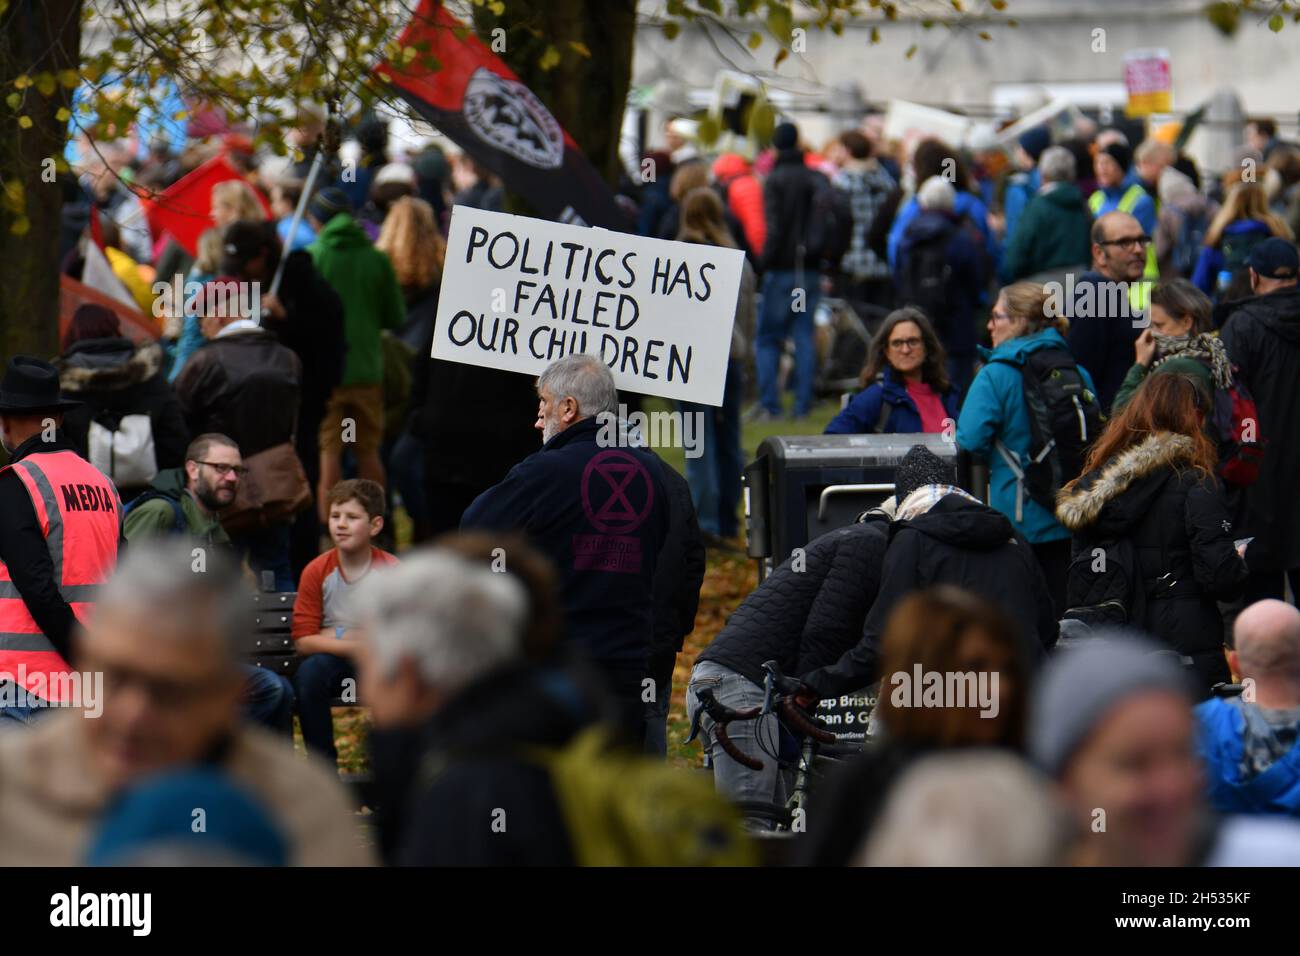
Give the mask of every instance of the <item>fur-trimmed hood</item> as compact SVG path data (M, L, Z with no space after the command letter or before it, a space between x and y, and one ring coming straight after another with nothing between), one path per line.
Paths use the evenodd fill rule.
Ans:
M82 340L54 362L59 371L61 390L71 393L122 390L150 380L161 371L163 363L163 350L157 343L147 343L137 347L125 338Z
M1139 485L1142 494L1128 497L1142 499L1129 502L1135 506L1119 517L1128 518L1131 509L1140 515L1149 499L1156 494L1173 466L1189 464L1195 445L1189 436L1168 432L1157 432L1115 457L1098 470L1085 474L1073 488L1058 495L1056 514L1059 521L1072 532L1079 532L1096 524L1107 507Z

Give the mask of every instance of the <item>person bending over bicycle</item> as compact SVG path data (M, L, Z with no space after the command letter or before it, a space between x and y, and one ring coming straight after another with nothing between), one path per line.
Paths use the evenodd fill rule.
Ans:
M707 690L717 703L738 712L763 707L768 674L763 663L772 661L779 672L801 673L834 663L860 640L864 621L878 588L888 536L888 513L871 510L858 523L826 533L786 560L743 601L711 644L698 657L687 690L687 718L698 723L718 791L735 803L782 804L787 800L791 774L782 775L768 751L778 750L778 715L774 712L738 722L729 729L730 742L751 761L739 761L715 743L712 731L715 720L704 712L700 693Z

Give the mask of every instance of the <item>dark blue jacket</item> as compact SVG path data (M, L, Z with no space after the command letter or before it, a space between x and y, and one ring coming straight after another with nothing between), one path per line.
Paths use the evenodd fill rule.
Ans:
M910 256L916 246L939 236L946 231L949 235L945 249L946 262L949 267L948 290L949 313L945 315L928 315L942 343L950 356L974 356L978 342L973 318L986 285L985 256L959 212L951 214L936 210L921 210L912 219L902 234L897 250L895 273L896 288L903 290Z
M593 416L570 426L511 469L502 482L479 495L463 514L460 528L520 532L554 564L559 574L568 639L593 661L624 663L644 662L652 643L654 614L652 583L657 559L668 530L668 500L657 457L643 449L598 445L601 427Z
M1239 699L1227 700L1213 698L1200 704L1195 708L1199 726L1199 748L1206 770L1210 801L1218 812L1229 813L1300 815L1300 746L1295 746L1261 773L1242 781L1243 735L1246 721L1243 708L1250 706Z
M893 434L909 434L922 432L922 422L918 408L891 366L886 366L880 379L853 397L848 404L826 427L825 434L856 434L875 433L880 416L882 403L887 403L891 409L882 433ZM949 417L956 421L960 405L960 396L956 389L950 388L948 392L940 396Z

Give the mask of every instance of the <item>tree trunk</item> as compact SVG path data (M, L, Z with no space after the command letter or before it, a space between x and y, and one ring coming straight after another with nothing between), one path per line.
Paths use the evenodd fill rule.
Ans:
M616 185L619 175L618 145L625 104L630 84L636 20L636 0L551 0L541 5L532 0L506 0L504 14L498 18L484 11L475 19L479 37L491 45L491 30L498 25L506 29L506 50L498 54L546 105L609 184ZM559 62L547 70L539 65L548 46L553 46L560 54ZM571 41L584 45L591 55L583 56L570 46Z
M20 92L24 99L16 112L7 105L0 113L0 181L7 192L20 185L23 205L15 208L0 200L0 361L19 353L48 358L58 354L59 241L64 179L74 172L55 172L51 162L63 154L68 124L55 118L59 108L71 108L71 90L58 83L53 95L46 97L32 85ZM19 1L11 3L0 25L0 101L14 92L15 77L79 68L82 0ZM24 215L29 226L24 234L14 234L13 227ZM18 124L20 114L30 117L33 125L23 130Z

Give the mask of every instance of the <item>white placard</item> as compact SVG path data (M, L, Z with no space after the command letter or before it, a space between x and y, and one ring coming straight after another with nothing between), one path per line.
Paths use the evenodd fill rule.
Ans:
M563 355L582 352L599 356L609 367L620 390L720 406L745 255L737 249L654 239L459 206L453 208L439 299L432 353L434 358L537 375Z

